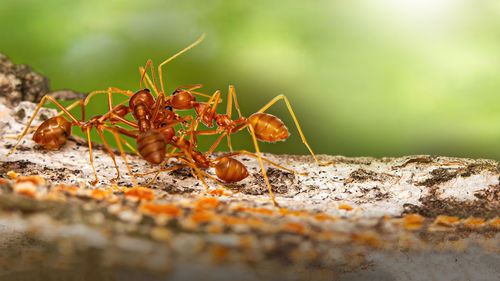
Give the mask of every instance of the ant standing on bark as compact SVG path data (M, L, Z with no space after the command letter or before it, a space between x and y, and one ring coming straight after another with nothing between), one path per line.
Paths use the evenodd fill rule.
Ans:
M175 109L181 110L194 108L197 114L195 125L192 129L192 133L196 135L220 135L218 139L212 145L207 155L210 155L215 149L223 138L227 137L229 146L231 153L225 156L232 156L241 154L245 154L259 159L259 163L269 192L274 204L278 205L274 197L263 163L265 161L296 174L302 174L284 168L263 158L261 155L257 140L269 142L284 141L289 135L288 130L282 121L274 115L264 113L267 109L279 100L283 99L290 113L299 132L301 138L315 160L320 165L329 165L334 163L334 161L323 162L319 161L307 142L295 115L287 98L283 95L279 95L266 104L258 111L247 118L242 116L237 100L234 86L230 85L229 90L226 114L220 114L216 113L217 106L220 101L220 91L217 91L208 102L197 102L195 96L188 90L180 90L183 86L175 90L170 99L170 105ZM250 131L256 152L256 154L245 151L241 151L233 152L230 135L246 128ZM214 120L217 126L217 130L197 130L197 125L201 122L208 127L213 127ZM231 116L233 99L239 115L238 119L232 120Z
M89 150L90 162L96 179L90 183L94 185L98 183L98 178L93 161L92 144L90 136L90 132L92 128L96 129L109 154L112 159L117 172L117 177L112 179L112 182L117 180L120 175L114 154L109 146L103 133L105 131L111 132L120 146L120 152L124 158L123 148L121 146L121 142L126 143L131 149L131 147L124 139L119 136L120 128L109 123L113 116L123 114L120 110L123 103L113 108L110 107L110 111L103 115L98 115L91 118L85 122L85 106L83 100L78 100L66 108L49 95L45 95L41 100L23 132L15 138L19 139L7 157L13 154L24 136L28 133L36 129L33 139L36 143L47 149L57 150L69 137L74 126L80 127L82 132L86 133ZM46 120L34 129L30 129L31 124L46 100L49 100L62 110L62 111L55 116ZM81 120L79 120L69 111L78 105L81 107ZM71 121L61 115L67 115Z

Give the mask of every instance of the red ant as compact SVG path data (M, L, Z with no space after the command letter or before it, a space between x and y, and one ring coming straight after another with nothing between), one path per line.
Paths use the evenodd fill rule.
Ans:
M109 88L108 91L95 91L89 94L85 101L86 105L94 94L107 93L109 105L113 104L112 95L118 93L126 95L128 98L129 105L120 107L120 114L111 114L111 120L125 124L137 130L129 130L121 128L119 132L137 139L137 146L139 154L146 160L152 164L159 164L163 161L166 151L166 145L176 133L173 126L182 123L186 124L188 120L193 120L192 116L181 117L172 110L164 110L170 108L166 103L166 97L163 91L163 81L161 81L162 92L158 89L154 72L152 61L148 60L145 68L140 68L141 76L141 88L144 89L136 92L126 91L115 88ZM202 35L199 39L187 47L163 62L158 68L160 79L162 79L162 66L188 50L195 46L203 40L205 35ZM142 87L146 78L146 83L151 85L156 97L151 92L149 89ZM147 69L151 66L153 77L153 83L147 75ZM124 118L128 113L131 113L137 123ZM200 93L195 93L202 96L209 97L211 96ZM196 86L189 90L193 90L197 88Z
M214 168L218 179L229 183L241 181L246 178L249 174L243 163L231 157L243 154L251 156L267 162L281 169L300 175L307 175L307 173L297 173L269 160L247 151L241 151L229 153L214 159L209 158L213 151L213 149L205 153L194 150L197 146L185 138L185 133L180 137L174 136L170 138L168 142L171 146L171 151L164 161L161 168L155 172L151 172L142 174L136 174L141 176L155 173L154 177L147 185L151 185L156 179L159 173L163 171L171 171L186 167L190 167L192 174L202 181L202 182L208 190L208 186L203 177L208 177L224 188L228 189L224 184L201 170L210 168ZM166 169L163 168L171 157L175 157L179 161L184 163L175 165ZM275 205L279 206L275 199L271 189L270 195ZM191 128L190 132L183 132L193 134L196 124L191 124ZM177 148L181 152L174 153Z
M17 136L18 140L17 142L7 157L13 154L24 136L28 133L36 129L33 138L35 142L45 148L54 150L59 148L69 137L73 126L77 126L81 128L82 132L86 133L89 148L90 162L96 179L90 183L94 186L98 181L98 177L93 162L92 144L90 136L90 130L95 127L108 152L114 163L118 176L110 181L116 181L120 175L118 167L116 163L115 156L108 144L102 132L107 131L111 132L120 146L120 150L124 157L123 149L121 146L122 141L132 148L125 140L118 135L121 128L106 123L115 115L117 116L124 113L121 109L123 103L113 108L110 107L110 111L103 115L94 116L85 122L85 108L83 100L76 101L66 108L49 95L45 95L41 100L22 134ZM46 120L34 129L30 129L31 124L46 100L49 100L62 110L62 111L55 116ZM69 111L78 105L81 107L81 120L77 120ZM61 115L66 114L71 121Z
M208 155L215 149L223 138L227 136L229 147L232 155L241 154L247 154L258 158L267 187L275 205L277 205L263 163L263 159L261 155L257 140L269 142L275 142L285 140L289 135L288 129L280 119L273 115L264 113L267 109L279 100L283 99L290 113L299 132L301 138L315 160L320 165L329 165L334 163L334 161L323 162L319 161L307 142L301 129L296 117L286 96L280 95L274 98L258 111L247 118L242 116L240 110L237 100L234 87L230 85L229 90L226 114L220 114L216 113L216 108L220 100L220 90L216 92L207 103L203 102L197 102L195 96L188 90L179 91L180 87L174 92L169 100L169 104L175 109L187 109L194 108L198 116L192 131L193 134L200 135L211 135L220 134L219 138L215 141L209 151ZM233 152L230 135L246 128L248 128L253 140L254 146L256 150L256 155L246 151ZM197 131L198 122L201 122L209 127L213 127L214 120L218 128L215 130L203 130ZM239 119L231 120L232 104L233 98L239 115Z
M163 102L162 98L155 99L147 89L133 93L129 91L125 91L115 88L110 88L106 91L95 91L90 93L84 101L80 100L65 108L53 98L48 95L43 97L35 111L27 126L21 135L17 136L18 140L14 147L7 157L13 154L22 139L27 133L32 131L29 128L35 117L46 100L49 100L62 110L59 114L45 121L39 126L36 129L33 140L47 149L58 149L67 139L71 134L71 130L73 126L79 126L87 135L91 165L96 179L91 183L94 185L99 181L93 163L92 148L90 136L90 131L94 126L99 134L115 165L117 172L117 177L111 180L113 181L119 178L119 171L114 155L109 146L103 134L104 130L111 132L114 136L120 148L120 150L130 172L130 169L125 158L121 142L124 142L130 149L135 150L117 134L121 134L137 138L139 144L143 144L142 148L152 145L150 138L144 138L144 133L148 132L152 125L149 119L154 121L172 117L172 115L168 116L157 116L158 110ZM98 93L107 93L109 110L107 114L92 117L89 121L85 121L85 112L84 108L88 103L91 97ZM121 103L117 106L113 108L112 93L120 93L129 96L129 106L124 106L125 101ZM168 127L163 130L170 135L175 135L175 131L171 127L177 123L181 123L188 119L192 119L192 117L181 118L175 115L176 121L170 122L170 131ZM169 61L193 47L203 40L204 34L198 40L160 65L159 72L161 77L161 67ZM78 120L68 111L77 106L81 105L82 115L82 121ZM116 123L123 123L139 130L139 136L135 131L115 126ZM164 158L152 157L145 157L149 162L159 164ZM132 112L138 123L127 120L124 116ZM65 114L71 119L71 122L60 115ZM154 109L154 113L151 117L150 109ZM141 82L141 87L144 79L144 73ZM143 150L138 151L144 156ZM164 95L158 95L164 97Z
M174 91L175 94L167 98L167 102L168 106L162 111L171 112L172 109L185 109L194 107L201 111L200 116L196 118L195 122L191 122L191 129L189 133L191 140L184 139L187 132L183 131L182 137L178 137L172 134L167 135L154 131L149 131L147 135L148 143L155 143L155 148L148 150L160 159L160 155L164 155L164 144L161 139L162 134L165 141L173 147L171 152L164 162L161 169L157 171L153 179L148 185L150 185L156 178L160 171L169 171L188 166L190 166L193 173L207 186L202 176L207 176L225 188L223 184L200 170L214 167L218 178L226 182L235 182L240 181L248 176L248 172L243 164L230 156L243 154L258 158L263 167L262 160L270 163L280 168L296 174L306 175L308 173L298 173L283 167L260 156L260 152L257 147L257 155L246 151L232 152L212 160L208 158L212 153L222 138L227 133L223 133L206 154L193 150L197 147L196 135L201 134L208 134L204 131L196 131L198 124L203 118L209 107L207 104L218 104L220 97L220 92L218 91L211 97L208 103L199 103L194 101L194 97L189 90L201 87L201 85L195 85L193 86L183 86ZM185 163L167 169L163 169L167 162L172 156ZM267 184L274 204L278 205L273 194L264 169L262 169ZM240 124L236 124L236 128L242 129L249 124L242 122ZM180 90L187 87L192 87L188 90ZM206 131L214 134L220 132L210 131ZM174 153L177 148L182 152ZM141 150L138 137L138 149ZM231 133L238 131L232 128ZM161 131L161 128L156 129Z

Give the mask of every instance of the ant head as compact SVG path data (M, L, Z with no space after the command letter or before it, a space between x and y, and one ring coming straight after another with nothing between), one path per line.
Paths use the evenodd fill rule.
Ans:
M140 103L144 103L148 108L152 108L153 104L155 103L155 99L153 95L151 93L149 89L145 88L145 89L137 91L130 99L129 102L129 106L133 111L135 107L135 106Z

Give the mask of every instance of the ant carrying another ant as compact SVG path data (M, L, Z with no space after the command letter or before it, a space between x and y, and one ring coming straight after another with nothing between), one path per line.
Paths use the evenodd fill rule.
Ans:
M226 182L238 182L249 176L245 165L232 157L239 155L247 155L258 159L261 171L273 203L278 207L264 166L265 162L295 174L306 175L308 173L298 173L262 157L258 141L273 142L282 141L288 138L289 134L287 127L278 117L264 112L276 102L283 100L299 132L301 138L318 165L331 165L334 161L324 162L319 161L307 142L287 97L283 95L278 95L256 112L248 117L242 116L237 100L234 86L229 86L226 114L216 113L218 104L222 102L219 90L211 96L195 91L203 86L201 84L177 87L171 95L166 96L163 82L162 69L164 65L201 42L205 36L203 34L198 40L160 64L158 68L160 87L158 87L151 60L147 62L145 68L140 68L141 76L141 90L134 92L111 88L105 91L95 91L90 93L84 101L78 101L66 108L48 95L43 98L15 146L9 155L13 153L23 137L28 133L31 123L45 101L49 100L62 110L57 116L46 121L39 126L33 137L34 141L49 149L57 149L70 136L72 126L78 126L86 133L89 146L90 161L96 178L91 184L96 184L98 179L93 163L90 130L96 128L114 163L117 171L119 178L119 170L112 152L103 135L104 130L111 132L119 145L122 156L135 182L134 176L127 162L121 143L131 146L119 135L124 135L136 139L137 153L152 165L162 164L159 170L147 174L156 173L150 185L161 171L170 171L189 166L193 175L199 179L208 188L203 177L208 177L221 186L226 187L219 180ZM108 112L85 121L84 108L93 96L105 92L108 98ZM242 150L234 152L231 141L231 135L246 128L250 132L255 149L255 153ZM198 137L205 135L219 135L206 153L197 150ZM231 151L214 159L210 157L225 136ZM78 120L68 111L79 104L82 109L82 120ZM128 99L113 107L112 97L115 93L125 95ZM194 109L195 115L180 116L174 111ZM198 130L198 124L202 123L212 129L215 120L216 129ZM209 168L215 168L216 178L203 171ZM232 116L233 101L239 117L233 121ZM166 168L168 160L173 159L177 160L177 164ZM196 101L196 96L210 98L207 102ZM150 66L153 75L151 80L146 72ZM185 129L174 129L177 124L184 124ZM60 116L65 113L70 120ZM130 112L133 119L127 117Z

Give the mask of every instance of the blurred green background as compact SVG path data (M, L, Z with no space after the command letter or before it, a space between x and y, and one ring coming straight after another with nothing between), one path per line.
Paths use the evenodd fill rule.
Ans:
M52 89L70 89L84 93L113 86L134 91L139 89L138 68L150 58L157 64L194 41L204 32L208 37L199 45L167 66L165 80L169 93L180 85L202 83L206 94L221 88L225 97L229 83L235 85L243 114L248 116L281 92L288 96L307 138L315 152L353 156L396 156L412 154L432 154L500 159L500 95L500 1L431 0L327 1L230 1L146 1L50 0L44 1L2 0L0 7L0 52L5 53L16 63L26 63L50 78ZM283 102L271 107L270 112L280 117L290 128L292 135L287 141L274 144L261 144L262 151L305 155L307 151L302 143ZM242 131L233 138L234 148L253 150L251 139L247 131ZM104 112L106 102L94 100L88 116ZM205 137L200 149L206 149L213 140Z

